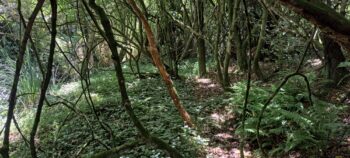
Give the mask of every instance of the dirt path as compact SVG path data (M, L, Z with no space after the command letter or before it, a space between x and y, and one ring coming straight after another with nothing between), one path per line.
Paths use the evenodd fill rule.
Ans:
M208 109L204 108L201 115L207 116L205 123L201 127L202 135L209 139L209 143L205 150L205 154L201 157L212 158L240 158L239 143L239 138L234 134L235 130L236 117L233 113L229 111L228 105L220 106L215 107L215 109ZM209 99L217 97L223 95L224 91L221 87L220 84L214 76L209 74L207 78L196 78L191 81L194 85L194 94L199 102L204 102ZM251 157L251 153L248 149L249 147L248 145L245 152L245 156Z

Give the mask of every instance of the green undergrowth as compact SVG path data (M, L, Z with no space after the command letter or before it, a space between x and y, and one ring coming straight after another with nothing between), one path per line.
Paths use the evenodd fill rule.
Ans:
M167 157L166 153L156 147L144 142L122 106L114 70L101 69L91 73L90 96L82 96L82 85L81 81L65 83L49 92L48 99L51 103L63 102L67 105L55 104L50 107L46 105L43 112L37 139L37 145L40 157L89 157L97 153L132 142L139 141L137 145L125 149L118 153L122 157ZM197 125L196 130L186 127L170 98L163 82L159 75L147 75L158 72L150 65L141 67L146 79L139 79L133 75L128 67L124 67L127 89L135 114L149 131L175 148L185 157L205 157L205 148L221 146L211 138L218 132L233 134L234 139L225 141L234 141L242 135L241 120L235 116L241 116L246 86L245 81L234 83L232 88L233 92L212 96L202 99L198 99L195 92L197 87L192 74L197 68L193 65L180 72L181 80L174 80L177 91L183 104ZM263 118L260 131L264 149L273 157L281 157L295 151L300 152L304 155L323 156L330 147L335 146L334 142L340 142L345 134L345 128L338 116L343 111L347 111L341 106L326 103L313 98L313 107L309 102L305 83L299 78L294 78L285 85L267 108ZM247 113L246 128L246 141L254 151L254 155L259 155L256 137L256 130L257 120L264 103L277 87L277 84L266 84L254 82L252 86ZM23 133L28 136L32 125L35 108L23 110L17 117ZM15 139L12 144L12 157L30 157L29 149L16 133ZM213 119L212 116L224 117L229 115L234 116L220 121ZM92 110L94 108L100 123ZM231 131L227 130L233 127L237 130ZM93 104L87 101L91 97ZM11 131L17 131L14 127Z
M309 100L306 85L302 78L293 78L284 86L268 106L263 116L259 132L263 148L271 157L279 157L295 151L302 153L302 155L308 155L312 157L321 157L327 155L327 150L340 144L349 134L345 124L343 124L339 116L342 112L347 111L345 106L331 104L321 101L316 98L312 97L313 106ZM261 111L266 101L274 92L278 85L261 86L259 83L253 83L251 90L247 112L247 117L245 123L246 140L252 147L258 151L258 146L256 137L258 120ZM246 88L246 82L238 82L233 87L234 92L230 99L226 101L234 105L234 113L239 115L243 112L243 104ZM240 120L235 134L242 136L243 132L242 126L242 120Z
M74 156L88 157L99 152L107 150L104 146L115 147L122 145L133 140L139 141L142 144L125 150L120 153L123 157L165 157L166 153L153 146L142 142L142 138L130 120L129 117L122 106L117 82L114 71L106 70L93 72L91 76L90 95L93 101L95 110L99 118L105 127L109 126L114 136L112 137L108 131L104 130L94 114L92 110L92 105L87 102L84 95L77 101L82 91L81 82L72 82L64 84L57 90L50 92L48 98L52 103L59 102L66 102L67 105L75 109L76 113L62 104L54 105L50 107L46 106L43 111L40 129L38 133L38 146L43 152L39 151L40 157L76 157ZM134 110L136 115L147 129L154 135L162 139L169 144L177 149L186 157L197 157L201 152L204 146L208 143L207 139L201 137L198 131L189 128L185 126L167 91L163 82L159 76L152 76L145 79L139 79L129 73L125 73L127 90ZM193 91L193 85L188 83L186 76L182 76L182 80L175 80L174 83L184 106L199 126L204 121L205 115L200 113L202 109L211 106L212 101L198 103L195 98ZM29 157L28 149L24 144L19 142L14 144L15 150L12 154L13 157ZM28 134L32 120L29 116L33 116L34 110L21 118L24 133ZM156 72L153 68L145 67L143 71ZM129 68L125 68L125 72L129 72Z

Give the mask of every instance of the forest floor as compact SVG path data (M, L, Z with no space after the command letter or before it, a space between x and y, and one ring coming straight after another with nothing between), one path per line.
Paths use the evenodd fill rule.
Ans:
M229 110L231 105L223 105L213 109L207 109L202 112L205 115L210 117L216 124L204 124L202 127L203 132L202 132L205 137L209 138L209 143L207 147L205 147L205 155L201 155L204 157L221 158L240 158L239 141L239 137L234 134L235 130L236 116ZM194 78L191 83L194 84L194 89L196 98L198 102L205 101L212 97L217 97L223 94L224 92L216 76L217 75L210 71L206 78ZM245 156L249 158L252 154L248 145L245 148ZM231 78L231 80L237 80L237 76L236 78Z
M239 138L235 133L235 129L237 116L231 113L230 109L232 105L225 105L214 110L206 111L207 115L217 122L216 127L209 124L204 125L203 132L204 135L209 138L211 143L206 148L206 157L221 158L240 158L239 142ZM341 86L335 87L327 87L327 92L320 95L318 94L318 99L335 104L343 104L348 106L347 110L340 115L341 120L346 126L350 127L350 88L350 80L346 80ZM225 92L220 86L216 73L210 71L206 78L195 78L195 90L198 101L206 100L212 96L220 96ZM350 156L350 134L339 140L342 145L328 148L324 157L337 157L341 158ZM244 153L245 157L253 157L253 146L257 147L257 144L251 144L247 143L244 148ZM243 81L246 76L236 74L230 76L231 85ZM297 151L293 151L288 154L281 157L292 158L306 157ZM282 77L277 77L273 74L270 82L261 84L261 86L269 86L274 82L278 82ZM231 74L235 69L234 67L230 67ZM313 93L321 93L317 91ZM252 76L254 83L254 76ZM337 144L334 141L333 144Z
M149 75L157 72L153 67L143 71L146 75L145 79L140 79L129 73L125 73L127 89L136 115L148 130L154 135L164 140L178 150L187 158L197 157L218 158L240 158L239 143L239 137L235 134L238 126L237 105L232 104L232 92L225 92L220 86L214 72L209 72L208 78L201 78L191 75L182 76L180 80L174 80L180 99L187 110L195 121L197 128L193 129L187 127L181 119L169 96L158 75ZM84 96L81 89L81 82L70 82L59 86L50 93L48 99L53 102L67 102L67 105L57 105L45 108L42 117L41 127L38 133L37 145L40 149L40 157L88 157L99 152L136 140L140 143L118 153L124 157L149 157L153 158L166 157L165 152L143 142L140 136L124 110L120 105L120 98L114 70L101 70L92 74L90 88L90 96ZM32 116L35 110L23 112L18 112L19 123L24 133L28 134L33 120ZM11 140L17 142L15 150L12 154L13 157L28 157L29 153L19 134L15 132ZM345 137L343 149L329 149L332 156L344 155L350 150L350 137ZM249 141L244 148L246 157L256 157L257 144ZM244 93L245 76L238 74L233 74L231 80L233 85L240 84ZM349 112L342 115L343 122L350 125ZM297 152L291 152L284 157L303 157ZM184 74L196 74L192 72L180 72ZM260 84L267 87L271 84ZM112 131L112 136L108 128Z

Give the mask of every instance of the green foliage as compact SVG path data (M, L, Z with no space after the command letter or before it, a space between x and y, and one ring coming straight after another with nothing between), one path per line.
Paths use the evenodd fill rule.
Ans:
M107 150L97 141L92 139L91 130L94 131L95 138L101 141L108 146L118 146L123 144L131 139L135 139L141 142L140 136L121 104L120 95L118 89L118 85L113 71L99 71L92 75L90 89L97 113L102 121L110 126L115 136L114 140L100 126L90 107L83 97L74 108L78 111L82 111L82 115L76 114L61 104L44 108L41 121L38 135L40 140L40 147L45 153L39 152L41 157L66 157L79 154L81 156L88 157L98 152ZM198 132L185 126L162 83L160 76L149 77L141 80L136 78L130 74L125 75L127 88L134 111L141 121L152 134L164 140L172 146L179 150L186 157L196 157L197 151L204 145L206 145L208 140L200 136ZM144 143L142 145L120 152L125 157L165 157L167 153L155 147ZM81 87L79 82L73 82L62 85L58 90L49 93L53 95L62 97L72 102L76 101L81 92ZM190 94L192 89L184 85L183 81L174 81L178 86L178 92L181 98ZM25 117L21 117L21 124L27 134L32 122L29 118L33 116L32 114ZM28 150L18 142L15 144L17 148L13 156L23 157L23 153ZM190 113L196 112L196 104L193 99L184 102ZM53 102L62 100L52 96L48 99ZM144 67L147 70L154 69L149 65ZM129 71L126 66L124 71ZM88 123L85 118L90 122Z
M346 62L342 62L337 66L340 67L350 67L350 61L344 61Z
M276 96L267 108L264 115L261 125L260 133L264 147L272 156L281 155L296 150L308 153L312 155L319 156L323 151L329 147L329 142L340 136L345 125L342 124L338 116L340 108L335 105L326 103L318 100L314 97L314 104L312 107L307 99L306 87L299 79L294 79L287 83L285 87L281 89L280 93ZM256 129L259 115L265 102L275 89L275 86L267 87L261 87L257 84L253 84L249 101L247 117L245 124L245 132L249 142L256 142ZM235 92L229 102L232 102L238 109L236 113L241 114L242 112L245 89L245 82L239 82L233 86ZM236 132L238 135L242 135L243 130L240 122Z
M31 56L27 55L25 57L25 62L23 66L18 87L18 93L21 97L20 96L19 102L22 102L22 105L28 106L32 106L36 104L36 102L40 88L41 80L42 80L42 76L35 62L33 61L35 61Z
M197 75L199 70L198 63L196 58L189 58L179 65L179 74L181 74L187 77L193 77Z

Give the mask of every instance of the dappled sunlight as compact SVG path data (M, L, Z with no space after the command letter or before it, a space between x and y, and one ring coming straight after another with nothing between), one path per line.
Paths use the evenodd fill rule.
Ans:
M209 154L205 157L210 158L240 158L240 150L237 148L230 148L216 147L210 147L206 149ZM251 151L244 150L244 154L246 158L251 158L252 156L252 155Z
M308 63L313 67L318 67L322 66L322 60L320 59L310 59L306 61L308 62L306 63Z
M258 1L242 5L239 1L219 1L191 0L187 1L115 0L89 0L89 4L84 2L50 0L49 4L44 0L28 1L2 0L0 6L0 157L39 157L79 157L166 158L257 158L264 157L291 158L314 157L349 157L350 147L350 134L348 130L350 123L350 37L348 33L350 29L350 3L344 0L323 2L311 1L304 5L303 1L277 0L279 5L273 7L279 13L271 16L268 7Z
M197 83L204 84L208 84L212 83L212 80L208 78L196 78Z
M73 93L80 89L80 84L77 82L72 82L70 83L69 83L62 85L60 89L56 92L59 95L65 95Z
M234 115L229 113L223 113L215 112L211 114L210 117L213 122L218 125L219 125L225 122L234 118Z
M8 97L8 93L7 95L8 92L6 91L8 87L3 87L0 83L0 105L3 103L5 103Z
M8 96L6 91L5 93L6 88L2 87L1 86L0 84L0 114L4 114L3 113L5 114L6 108L6 106L4 105L8 104L7 100ZM6 119L5 115L1 115L0 116L0 123L1 125L5 123L5 117ZM1 126L0 128L2 128Z
M132 82L127 82L126 85L128 89L131 88L129 89L135 88L139 86L140 86L140 82L141 84L140 79L136 79Z
M215 122L219 124L224 122L225 120L226 122L226 119L224 115L222 114L216 113L214 113L210 115L210 118Z
M214 136L220 139L232 139L233 137L231 134L227 133L219 133Z
M195 86L196 84L196 88L195 95L196 95L198 99L202 99L207 98L211 96L215 96L221 94L223 91L220 84L215 80L210 78L202 78L196 77L194 80Z
M240 152L238 148L239 146L239 140L237 136L235 133L234 122L235 124L235 115L228 110L229 107L225 106L220 108L209 114L208 119L210 119L211 123L209 128L210 130L206 132L211 140L209 146L206 147L207 158L239 158L240 156ZM244 151L246 157L250 157L252 156L251 151L248 151L249 147L246 147Z
M100 95L96 93L90 93L91 98L94 102L95 101L99 102L103 100L103 97Z
M208 89L213 88L213 89L215 88L219 88L220 86L220 85L216 83L212 80L209 78L196 78L196 81L199 85L199 87L204 88L210 88Z

